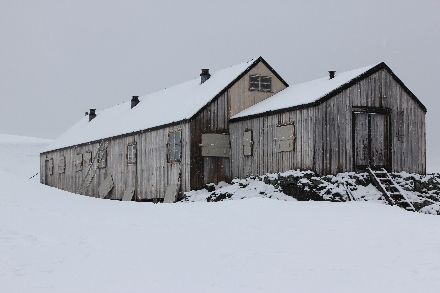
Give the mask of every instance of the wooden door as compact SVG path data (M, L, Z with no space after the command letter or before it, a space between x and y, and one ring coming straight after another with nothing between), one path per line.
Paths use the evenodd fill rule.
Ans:
M388 135L388 116L383 114L369 114L370 121L370 125L371 129L370 134L371 139L370 160L370 165L374 168L386 168L388 160L388 145L387 141Z
M366 112L354 112L353 117L353 126L354 142L353 146L354 160L354 168L358 171L362 171L369 167L375 169L384 168L388 168L389 164L390 144L388 143L389 123L389 114L370 112L364 111Z
M368 114L364 113L355 113L354 126L355 131L354 132L354 144L355 166L356 169L366 169L369 164L369 152L368 121Z

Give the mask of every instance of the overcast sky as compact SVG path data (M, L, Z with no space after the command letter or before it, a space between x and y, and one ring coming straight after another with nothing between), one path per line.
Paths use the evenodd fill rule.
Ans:
M421 101L427 108L427 150L428 171L440 171L440 116L437 112L440 106L440 1L363 1L363 5L355 1L161 1L34 1L0 0L0 133L4 133L55 139L80 119L89 108L102 109L126 101L133 95L143 95L198 77L202 67L214 71L261 56L291 85L326 76L328 70L345 71L384 61Z

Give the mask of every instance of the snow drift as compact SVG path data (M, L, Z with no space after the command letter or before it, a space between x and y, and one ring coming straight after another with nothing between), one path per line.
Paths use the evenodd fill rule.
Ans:
M411 292L435 291L439 287L440 259L440 217L410 212L374 202L311 202L297 201L261 184L259 192L280 194L278 199L291 199L287 201L259 197L225 201L164 204L110 201L81 196L45 186L27 178L28 173L0 171L1 196L0 205L0 291L5 292ZM35 168L34 163L23 163L32 174ZM39 147L35 147L30 157L37 156ZM14 156L2 154L11 159L6 163L13 164ZM2 160L1 171L8 168Z

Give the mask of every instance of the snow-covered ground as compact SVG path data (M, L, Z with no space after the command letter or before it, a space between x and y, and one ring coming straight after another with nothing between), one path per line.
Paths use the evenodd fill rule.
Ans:
M29 174L38 172L38 154L44 141L28 139L23 155L18 154L20 147L10 148L3 135L0 142L2 157L0 170L0 292L426 292L437 292L440 284L440 217L411 212L374 202L310 202L288 201L258 197L217 202L182 202L174 204L156 204L102 200L69 193L39 184L37 180L28 180ZM14 160L25 156L29 161L19 159L21 166L16 168Z

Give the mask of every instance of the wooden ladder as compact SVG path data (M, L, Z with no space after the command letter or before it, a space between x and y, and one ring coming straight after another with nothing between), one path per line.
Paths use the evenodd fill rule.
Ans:
M413 206L404 194L401 189L392 178L387 171L383 168L379 170L372 170L371 168L367 168L367 172L369 173L372 180L378 190L382 193L384 197L390 205L396 205L404 209L415 212L415 208Z
M85 176L78 191L79 194L83 194L87 189L90 185L95 175L98 168L98 164L97 159L98 161L98 155L100 152L100 150L103 151L107 149L109 144L109 143L108 139L105 144L104 148L100 149L101 147L104 142L104 140L102 140L99 145L97 151L94 156L92 161L89 164L89 166ZM103 157L99 158L100 161Z

